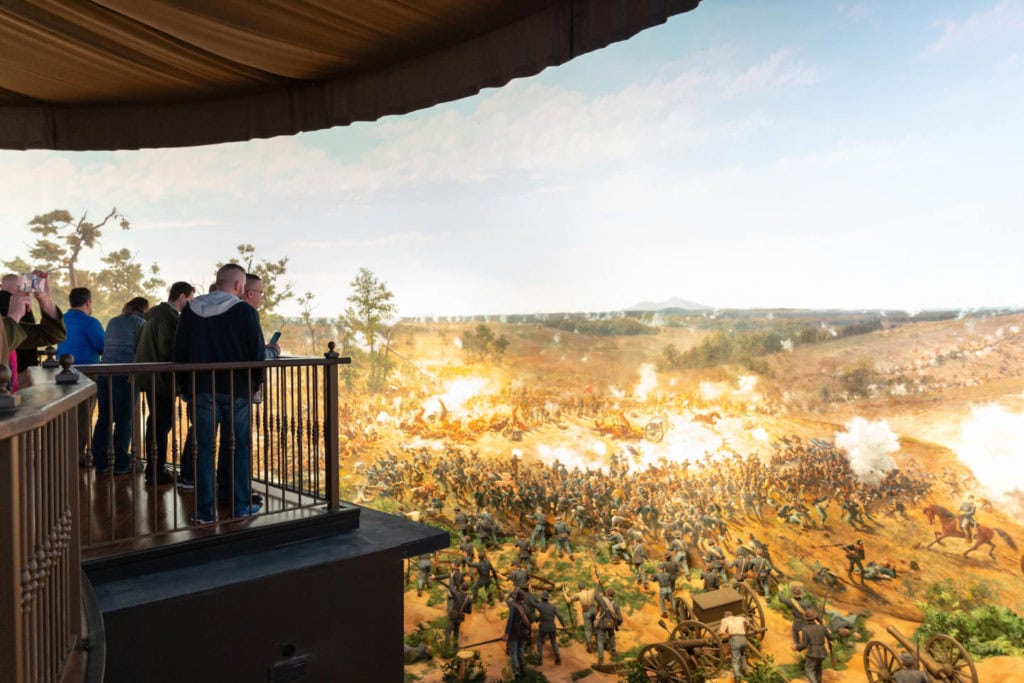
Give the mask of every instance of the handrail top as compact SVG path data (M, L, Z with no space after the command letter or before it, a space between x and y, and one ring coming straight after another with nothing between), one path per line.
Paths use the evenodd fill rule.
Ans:
M74 365L75 369L87 375L122 374L145 372L180 372L198 370L221 370L254 369L281 367L316 367L351 363L351 358L346 356L334 358L296 356L262 361L245 361L194 363L157 362L137 363L104 363L81 365Z
M32 381L31 385L22 387L17 394L21 399L21 404L14 413L0 414L0 440L4 440L27 432L42 426L96 394L96 385L89 380L75 384L57 384L53 378L61 370L36 367L26 368Z

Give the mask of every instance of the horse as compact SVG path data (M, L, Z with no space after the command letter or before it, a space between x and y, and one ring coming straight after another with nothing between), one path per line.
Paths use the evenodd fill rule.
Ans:
M967 535L961 530L957 516L949 510L939 505L930 505L924 508L923 512L931 524L939 523L940 530L934 531L935 539L925 547L930 548L937 543L941 545L944 538L963 538L967 541ZM982 545L988 545L990 557L995 560L994 550L995 546L992 540L997 532L1010 548L1016 551L1017 547L1014 541L1007 533L1000 529L977 524L974 530L974 544L963 553L964 558Z

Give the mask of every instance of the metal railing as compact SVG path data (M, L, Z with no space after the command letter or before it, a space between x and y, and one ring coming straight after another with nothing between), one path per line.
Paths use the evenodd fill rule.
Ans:
M0 551L0 681L60 681L66 662L81 637L82 619L78 517L78 464L75 443L79 405L89 401L95 390L91 383L61 387L53 383L54 371L30 368L34 384L19 391L21 404L15 412L0 416Z
M91 438L92 468L83 474L83 547L86 551L110 544L186 530L206 524L267 515L295 515L311 509L339 509L338 367L350 359L329 354L322 358L299 357L260 362L184 364L160 363L86 365L76 369L97 381L97 421Z

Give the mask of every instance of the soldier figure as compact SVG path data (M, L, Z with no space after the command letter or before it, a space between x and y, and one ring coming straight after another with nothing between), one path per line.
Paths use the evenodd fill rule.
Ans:
M909 652L904 652L900 654L901 669L895 672L893 676L894 683L929 683L929 677L925 672L917 669L914 655Z
M454 507L454 525L460 536L464 536L469 523L468 516L458 507Z
M582 621L584 628L585 644L587 652L593 652L594 621L596 616L597 601L595 589L591 588L588 589L583 582L578 582L578 592L573 595L569 602L580 602Z
M417 597L422 596L422 592L425 588L429 588L430 584L431 573L434 565L434 559L430 553L424 553L417 557L416 565L418 573L417 576Z
M959 509L960 529L964 532L967 542L973 541L973 531L978 526L974 518L976 512L975 495L969 495L965 501L960 505Z
M804 593L803 584L798 582L792 582L790 585L791 598L787 598L780 592L778 596L781 603L789 608L793 617L792 630L792 635L794 646L798 644L802 630L806 623L806 615L808 611L812 610L813 604L810 600Z
M518 549L518 556L519 562L523 567L528 569L531 565L532 549L532 544L530 540L520 536L517 536L512 544Z
M646 559L646 551L642 541L637 541L632 551L631 558L631 562L637 585L645 585L644 563Z
M755 585L755 589L761 592L767 601L770 596L770 581L771 573L775 572L781 576L781 572L775 567L768 558L764 556L764 550L758 547L755 552L755 556L751 562L751 569L754 575Z
M546 530L547 519L545 514L541 508L537 508L536 512L532 515L535 525L530 538L530 546L536 545L538 536L539 536L541 548L541 552L546 552L547 545Z
M623 620L620 608L614 601L614 590L610 588L605 591L605 596L600 596L597 603L597 615L595 620L597 631L597 652L599 665L603 663L603 658L606 642L611 656L616 655L615 634Z
M564 628L565 623L557 607L549 602L550 593L546 590L541 593L541 602L536 605L536 610L539 615L539 624L537 640L537 655L543 662L543 646L545 638L550 640L556 666L561 663L559 649L556 634L555 620Z
M620 531L614 530L605 538L610 545L610 554L612 561L620 557L628 563L631 559L625 548L625 540Z
M563 556L563 551L568 554L569 559L572 561L574 560L572 549L569 541L570 531L569 527L561 515L556 520L553 530L556 537L557 553L559 559Z
M472 599L475 602L479 590L483 589L486 600L489 605L493 603L493 597L491 593L491 589L492 581L496 581L500 578L489 559L484 552L481 552L478 561L470 564L477 572L477 579L473 586Z
M682 539L681 534L677 532L673 537L667 549L673 553L673 558L681 567L682 574L688 576L690 571L688 563L688 548L686 542Z
M458 648L460 627L467 613L471 613L472 605L472 599L468 594L466 588L461 582L461 577L458 582L452 578L449 583L448 612L447 610L448 623L445 629L445 643L452 643Z
M807 624L802 629L800 642L794 645L794 651L807 651L805 663L805 670L809 683L822 683L822 662L827 655L831 654L833 637L828 628L818 622L818 616L816 610L809 609L803 614Z
M467 566L474 561L476 553L476 549L472 542L471 538L468 534L462 536L462 540L459 546L459 551L463 554L462 561L463 565Z
M853 582L853 572L855 568L860 572L862 586L865 582L863 561L865 557L865 552L862 540L857 540L855 544L845 545L843 549L849 562L848 571L848 578Z
M518 591L509 607L509 615L507 620L503 637L507 644L507 653L509 657L510 667L515 675L522 673L525 667L525 648L530 639L531 624L532 620L525 605L525 593Z
M671 607L672 613L676 613L676 599L673 591L674 587L674 580L671 574L666 571L663 562L661 569L655 573L653 578L659 584L659 606L661 610L663 618L668 616L668 607Z
M529 571L521 565L517 560L512 563L513 570L509 573L507 577L511 582L513 586L513 590L521 590L526 588L529 583Z

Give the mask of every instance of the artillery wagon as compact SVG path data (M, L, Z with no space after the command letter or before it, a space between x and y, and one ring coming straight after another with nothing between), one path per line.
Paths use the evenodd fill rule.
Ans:
M928 639L918 654L918 658L930 681L948 683L978 683L979 679L971 656L961 643L954 638L943 634L937 634ZM895 649L884 642L872 640L868 643L864 652L865 670L869 683L887 683L895 680L895 673L901 669L900 659ZM904 636L892 625L885 630L906 650L913 653L917 651L917 646Z
M671 631L667 642L648 644L639 652L638 659L647 680L663 683L687 683L693 680L697 671L702 671L706 680L715 677L725 662L726 647L717 632L726 611L747 618L754 628L748 634L748 652L757 657L761 657L756 645L766 632L764 612L756 593L743 583L733 586L694 595L692 608L680 599L678 611L682 619Z

